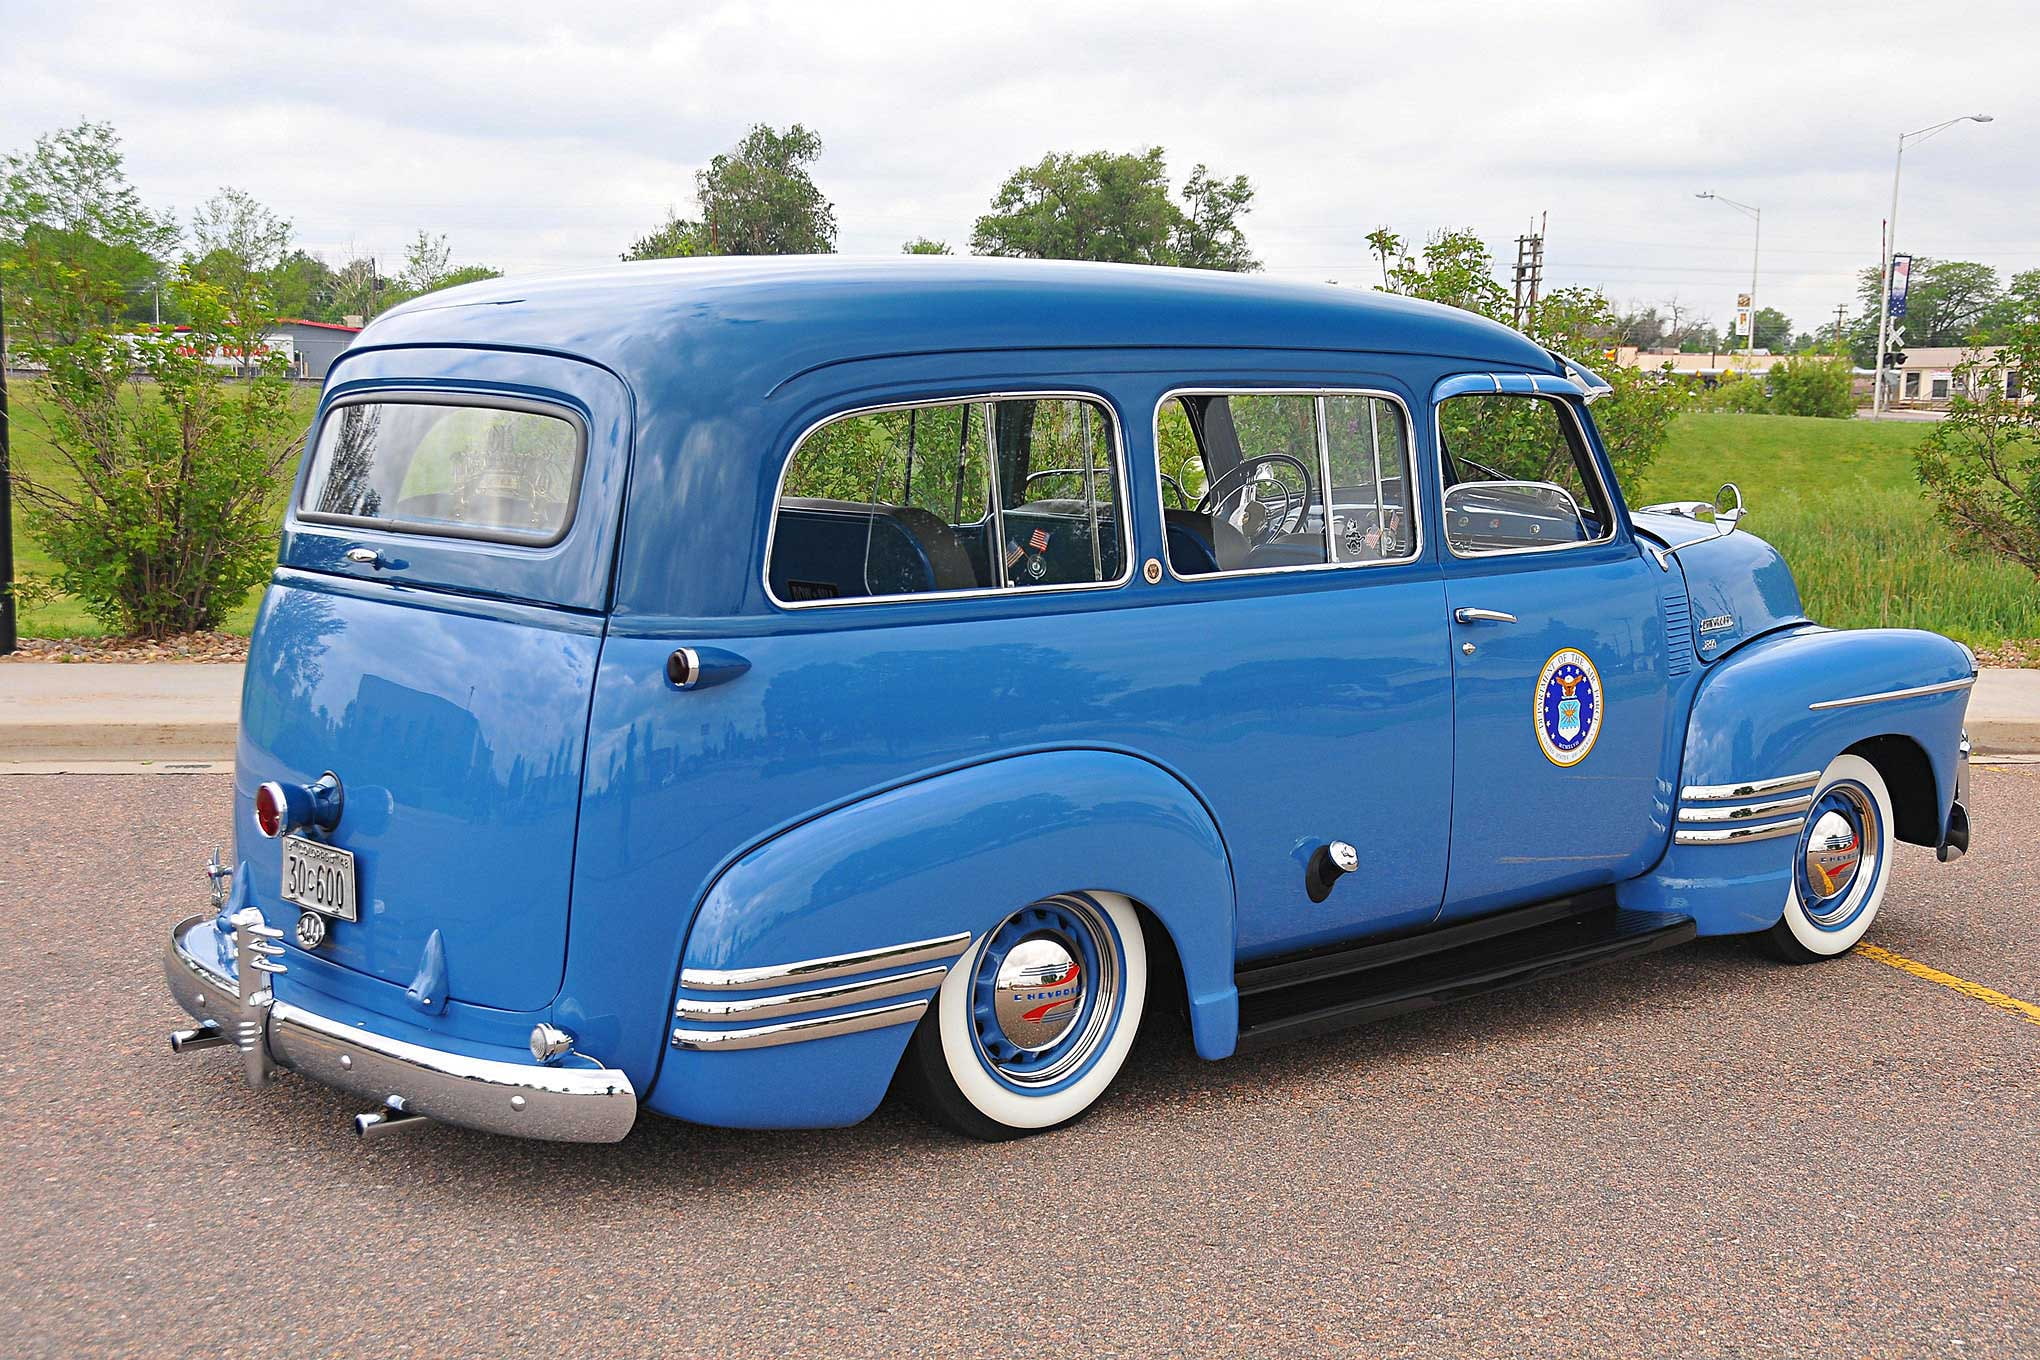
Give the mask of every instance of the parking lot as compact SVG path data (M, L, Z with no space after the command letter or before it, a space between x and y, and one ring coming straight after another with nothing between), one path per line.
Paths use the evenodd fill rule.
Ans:
M0 776L0 970L9 1043L0 1067L9 1174L0 1188L0 1351L25 1355L1327 1355L2030 1356L2040 1351L2040 1014L2009 1003L2040 1001L2040 765L1978 769L1975 849L1953 867L1907 847L1872 943L1972 987L1970 992L1867 956L1790 969L1723 939L1233 1062L1203 1064L1168 1025L1145 1036L1115 1094L1075 1128L997 1147L958 1141L891 1103L863 1127L816 1133L732 1133L647 1118L617 1147L539 1146L439 1128L363 1147L347 1125L357 1104L294 1079L258 1098L226 1052L171 1056L163 1035L181 1021L157 966L164 930L204 902L203 856L227 835L224 775Z

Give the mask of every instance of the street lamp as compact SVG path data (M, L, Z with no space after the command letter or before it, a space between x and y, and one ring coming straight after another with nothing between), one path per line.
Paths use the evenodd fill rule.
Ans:
M1753 242L1752 277L1750 293L1749 322L1746 333L1746 354L1753 360L1755 347L1755 332L1757 321L1757 286L1761 233L1761 212L1759 208L1707 191L1703 191L1695 194L1698 199L1718 201L1739 211L1753 220L1755 227Z
M1904 151L1909 143L1922 142L1963 121L1986 123L1993 121L1992 115L1976 114L1955 117L1923 129L1900 134L1895 160L1892 199L1882 263L1882 288L1876 374L1873 390L1873 415L1881 416L1885 408L1885 391L1884 376L1889 345L1892 271L1895 248L1898 201Z

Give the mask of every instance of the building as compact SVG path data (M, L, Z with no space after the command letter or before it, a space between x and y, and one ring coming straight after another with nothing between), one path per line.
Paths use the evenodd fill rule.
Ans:
M2021 394L2018 370L1998 363L2002 348L1994 346L1978 347L1910 347L1904 350L1905 362L1895 373L1888 372L1886 380L1892 387L1891 402L1899 408L1944 409L1958 390L1972 396L1982 396L1986 385L2014 398ZM1982 361L1977 371L1967 374L1957 372L1961 367L1974 358Z
M293 318L281 318L265 336L265 341L290 356L292 376L323 381L333 361L350 345L362 327Z
M1765 375L1773 365L1789 357L1760 350L1752 354L1740 350L1709 353L1693 353L1674 351L1646 351L1630 345L1621 345L1612 354L1615 365L1654 372L1667 371L1679 376L1698 379L1709 384L1735 374Z

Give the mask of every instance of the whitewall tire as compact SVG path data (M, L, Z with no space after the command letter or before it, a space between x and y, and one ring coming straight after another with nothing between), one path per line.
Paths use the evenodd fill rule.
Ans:
M1867 759L1847 754L1836 757L1823 771L1794 852L1783 915L1767 939L1774 952L1789 962L1812 962L1844 954L1858 943L1874 921L1889 883L1894 842L1892 801L1883 777Z
M961 1132L990 1141L1052 1129L1080 1117L1103 1095L1122 1067L1139 1029L1146 998L1149 965L1140 915L1129 899L1110 892L1076 892L1044 899L1004 918L982 934L949 972L933 1007L915 1033L901 1073L905 1086L927 1113Z

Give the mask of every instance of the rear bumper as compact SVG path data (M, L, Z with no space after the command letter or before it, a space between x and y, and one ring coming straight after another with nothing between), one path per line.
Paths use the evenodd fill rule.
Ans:
M173 1048L232 1045L239 1050L249 1084L260 1090L287 1069L326 1085L361 1096L381 1107L492 1133L555 1141L614 1142L626 1136L637 1116L637 1095L624 1072L595 1065L554 1066L454 1053L373 1032L273 997L266 975L283 971L271 942L279 935L262 924L259 914L246 908L226 924L209 915L189 917L171 931L164 957L165 976L173 997L202 1027L173 1037Z

